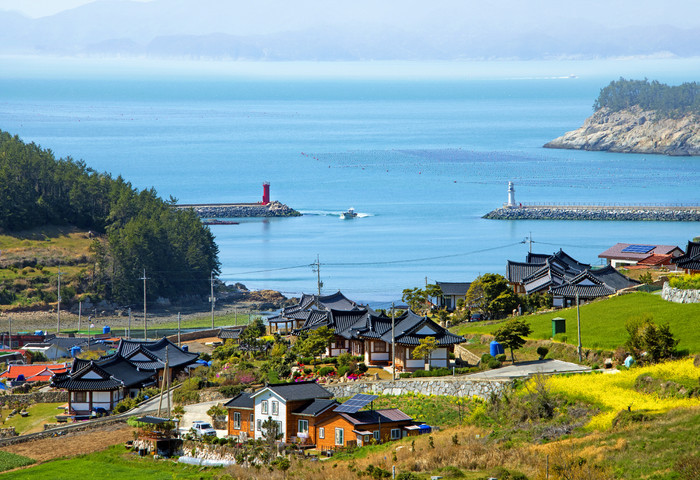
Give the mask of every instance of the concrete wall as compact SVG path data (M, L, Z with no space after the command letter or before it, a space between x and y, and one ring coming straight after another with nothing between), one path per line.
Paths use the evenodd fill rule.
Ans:
M670 287L669 283L665 282L662 289L662 298L665 300L676 303L700 303L700 290L687 290L674 288Z
M409 393L427 395L442 395L462 397L469 397L476 396L483 399L488 399L491 393L499 394L510 384L510 380L469 380L462 376L453 377L434 377L405 379L370 382L351 382L322 385L337 397L348 397L360 393L371 393L383 395L401 395Z

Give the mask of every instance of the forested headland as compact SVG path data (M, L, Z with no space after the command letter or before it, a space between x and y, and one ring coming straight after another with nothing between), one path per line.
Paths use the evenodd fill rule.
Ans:
M600 93L593 106L594 110L597 111L604 108L611 112L616 112L636 106L648 111L653 110L660 116L675 117L700 113L700 85L696 82L689 82L676 86L669 86L658 81L640 80L627 80L621 77L618 81L613 81L607 86L601 89Z
M143 284L139 280L145 268L148 279L149 298L175 298L186 295L203 295L208 293L210 273L219 271L218 248L210 231L193 211L173 209L174 199L162 200L153 189L137 190L125 179L98 172L88 167L85 162L69 158L56 159L52 152L33 143L26 144L16 136L0 131L0 233L7 235L43 226L72 226L94 232L94 239L90 245L92 269L80 273L85 279L82 290L87 290L101 299L123 303L140 303L143 298Z

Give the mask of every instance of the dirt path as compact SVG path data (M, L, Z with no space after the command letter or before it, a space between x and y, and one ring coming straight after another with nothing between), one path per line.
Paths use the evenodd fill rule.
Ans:
M121 424L115 424L103 428L68 434L64 436L37 440L1 448L0 450L24 456L42 462L61 457L69 457L103 450L111 446L133 440L133 434L134 428Z

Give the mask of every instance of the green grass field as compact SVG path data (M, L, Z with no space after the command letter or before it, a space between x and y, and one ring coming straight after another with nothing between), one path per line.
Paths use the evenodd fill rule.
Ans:
M35 461L29 458L14 454L8 452L0 451L0 472L5 471L24 466L33 464Z
M179 464L169 460L157 460L147 457L138 457L133 453L125 451L124 447L120 445L104 451L77 457L47 462L36 466L0 475L0 478L24 480L39 479L65 480L86 479L134 479L147 478L151 480L189 479L198 480L209 480L221 475L221 468L204 468Z
M27 410L30 416L24 417L16 415L6 420L4 426L7 427L14 426L18 434L23 434L43 431L43 425L46 423L56 423L55 416L62 413L57 407L64 403L41 403L30 406ZM2 410L3 418L6 418L10 410Z
M648 313L652 315L655 322L659 324L669 323L672 334L680 341L678 348L682 350L688 350L692 353L700 353L700 304L679 304L665 301L658 295L643 293L633 293L582 305L580 309L581 319L582 343L585 348L613 350L626 342L628 336L624 326L628 318ZM551 320L556 317L566 318L567 333L557 335L554 339L574 345L577 343L577 319L576 308L572 307L548 313L524 316L534 330L530 339L549 339L552 335ZM452 330L459 334L469 334L492 333L501 325L497 323L470 323L461 325Z

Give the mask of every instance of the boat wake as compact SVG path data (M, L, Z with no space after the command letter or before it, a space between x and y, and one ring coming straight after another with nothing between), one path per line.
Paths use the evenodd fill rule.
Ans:
M305 216L326 216L339 218L344 211L319 210L298 210ZM355 212L356 214L356 218L363 218L375 216L372 213Z

